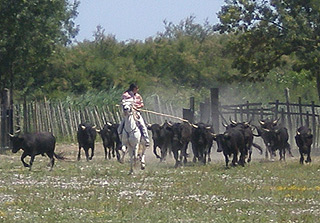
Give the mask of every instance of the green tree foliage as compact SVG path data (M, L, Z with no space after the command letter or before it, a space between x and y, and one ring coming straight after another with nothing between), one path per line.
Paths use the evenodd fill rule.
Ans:
M77 14L76 10L79 3L77 0L72 4L65 0L1 0L0 3L0 81L0 89L5 87L13 89L13 87L18 90L23 94L32 91L41 91L41 87L53 79L50 77L42 75L54 51L57 45L65 45L69 44L71 39L77 34L78 30L73 21Z
M94 35L95 41L85 41L69 47L63 47L53 57L49 68L46 72L46 76L51 77L52 81L44 85L43 90L43 94L48 95L55 91L57 96L62 89L67 94L73 93L80 95L88 91L108 91L111 89L126 89L131 82L137 82L142 90L150 87L154 89L160 86L164 88L176 85L197 89L213 87L217 85L216 81L223 74L228 74L234 72L230 68L230 62L221 55L221 50L226 38L214 34L207 28L203 28L198 24L194 24L193 18L189 18L185 22L181 22L178 27L170 23L166 27L166 31L153 38L146 39L144 42L132 40L127 42L118 42L113 35L105 35L105 31L102 27L98 26Z
M228 0L219 13L220 23L215 28L222 33L226 33L234 35L227 47L233 55L233 67L238 69L243 74L239 77L252 81L259 80L264 80L268 74L273 68L282 66L289 60L295 62L291 65L296 71L309 70L312 77L316 79L319 99L320 97L320 19L320 6L319 1L315 0Z

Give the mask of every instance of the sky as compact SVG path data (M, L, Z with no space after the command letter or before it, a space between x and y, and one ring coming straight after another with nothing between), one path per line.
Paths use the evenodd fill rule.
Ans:
M89 40L93 40L93 33L97 30L97 26L100 25L105 31L105 35L112 34L118 41L137 40L144 40L149 37L155 37L158 32L164 32L165 26L163 22L165 20L174 24L179 24L180 21L185 19L190 16L195 16L195 22L203 25L206 19L213 25L218 22L217 14L220 10L222 5L224 5L224 0L80 0L80 5L78 9L79 14L75 21L76 24L79 25L80 31L76 39L78 41Z

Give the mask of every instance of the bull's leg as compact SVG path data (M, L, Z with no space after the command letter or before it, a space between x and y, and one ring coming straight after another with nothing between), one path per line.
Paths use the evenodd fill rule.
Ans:
M242 151L240 154L239 162L238 163L243 167L244 167L245 159L245 155Z
M54 156L53 152L48 152L47 154L50 159L50 164L49 162L50 167L50 171L51 171L54 165Z
M311 148L309 148L307 154L307 158L306 163L311 163L311 158L310 154Z
M252 148L249 148L249 154L247 162L249 163L251 161L252 153Z
M204 166L206 163L207 156L207 152L204 152L203 161Z
M225 158L226 168L230 167L229 166L228 167L229 159L227 154L224 154Z
M192 146L192 151L194 156L193 157L193 163L196 163L197 161L198 155L197 150L194 145L193 143Z
M267 146L265 153L265 159L266 159L270 158L268 156L268 150L269 150Z
M182 151L181 151L184 158L183 163L186 164L187 162L187 155L188 157L187 150L188 144L187 144L183 147Z
M233 157L232 164L230 165L235 166L236 166L236 165L238 161L238 153L236 152L233 153Z
M167 151L167 147L166 146L162 146L161 151L161 157L160 162L162 162L166 160Z
M120 153L119 151L121 148L122 147L116 144L115 149L117 160L119 163L120 161Z
M25 167L29 167L29 163L28 165L24 160L24 159L27 155L24 151L21 157L21 160L24 166Z
M116 153L117 161L120 162L120 154L118 149L117 148Z
M302 150L299 149L300 155L300 164L303 164L304 162L304 158Z
M162 159L161 158L157 153L157 146L155 143L153 146L153 153L155 154L156 158Z
M78 162L80 160L81 152L81 145L79 145L79 149L77 158Z
M175 149L171 152L173 152L174 158L176 162L175 164L175 168L177 168L178 167L180 162L179 163L178 156L178 151L179 150Z
M91 148L91 156L89 158L91 161L94 155L94 145L92 145Z
M115 155L115 151L116 149L114 144L113 144L111 149L112 151L112 156L114 159Z
M286 149L284 148L280 149L279 148L280 161L282 160L285 161L285 153Z
M108 154L108 158L110 161L111 157L111 151L113 150L114 151L113 145L111 148L107 148L109 149Z
M35 158L35 155L31 155L30 163L29 170L31 171L32 166Z
M104 148L105 156L105 160L107 160L108 156L108 149L105 145Z
M272 150L269 146L268 149L268 151L270 156L270 160L273 161L274 161L275 154L273 150L272 152Z
M210 157L211 153L211 148L210 146L207 154L208 156L208 162L211 162L211 155Z
M201 148L198 154L198 158L199 162L202 162L203 164L204 160L204 153L202 148Z
M88 148L84 148L86 157L86 160L89 161L89 149Z

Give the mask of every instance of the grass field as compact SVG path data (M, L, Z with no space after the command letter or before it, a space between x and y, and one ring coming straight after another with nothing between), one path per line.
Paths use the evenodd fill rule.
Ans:
M300 165L297 156L293 158L288 158L286 162L267 162L259 156L254 156L253 162L245 167L236 167L225 170L222 155L213 152L216 157L213 162L205 166L191 163L186 166L175 169L173 160L169 157L167 163L159 163L148 150L147 168L143 172L137 168L134 175L129 176L129 163L121 164L113 160L105 162L101 144L96 147L96 155L91 162L86 162L83 153L81 161L76 161L77 145L57 145L57 152L64 151L70 161L57 161L54 169L50 172L47 164L50 160L46 157L36 156L32 172L23 167L20 158L21 153L13 154L9 151L0 155L0 222L174 222L319 222L320 212L320 158L312 156L313 162L309 165Z

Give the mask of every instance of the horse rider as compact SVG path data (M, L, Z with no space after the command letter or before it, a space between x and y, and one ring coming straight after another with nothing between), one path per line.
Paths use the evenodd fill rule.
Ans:
M136 111L137 125L139 128L143 137L145 142L145 146L148 147L150 146L150 141L146 125L140 113L137 109L144 107L144 105L143 100L141 96L138 92L139 90L138 85L134 84L131 84L128 89L122 94L122 98L121 103L123 104L127 102L131 102L133 103L133 107ZM120 124L118 130L119 135L121 135L124 127L124 119L123 119Z

